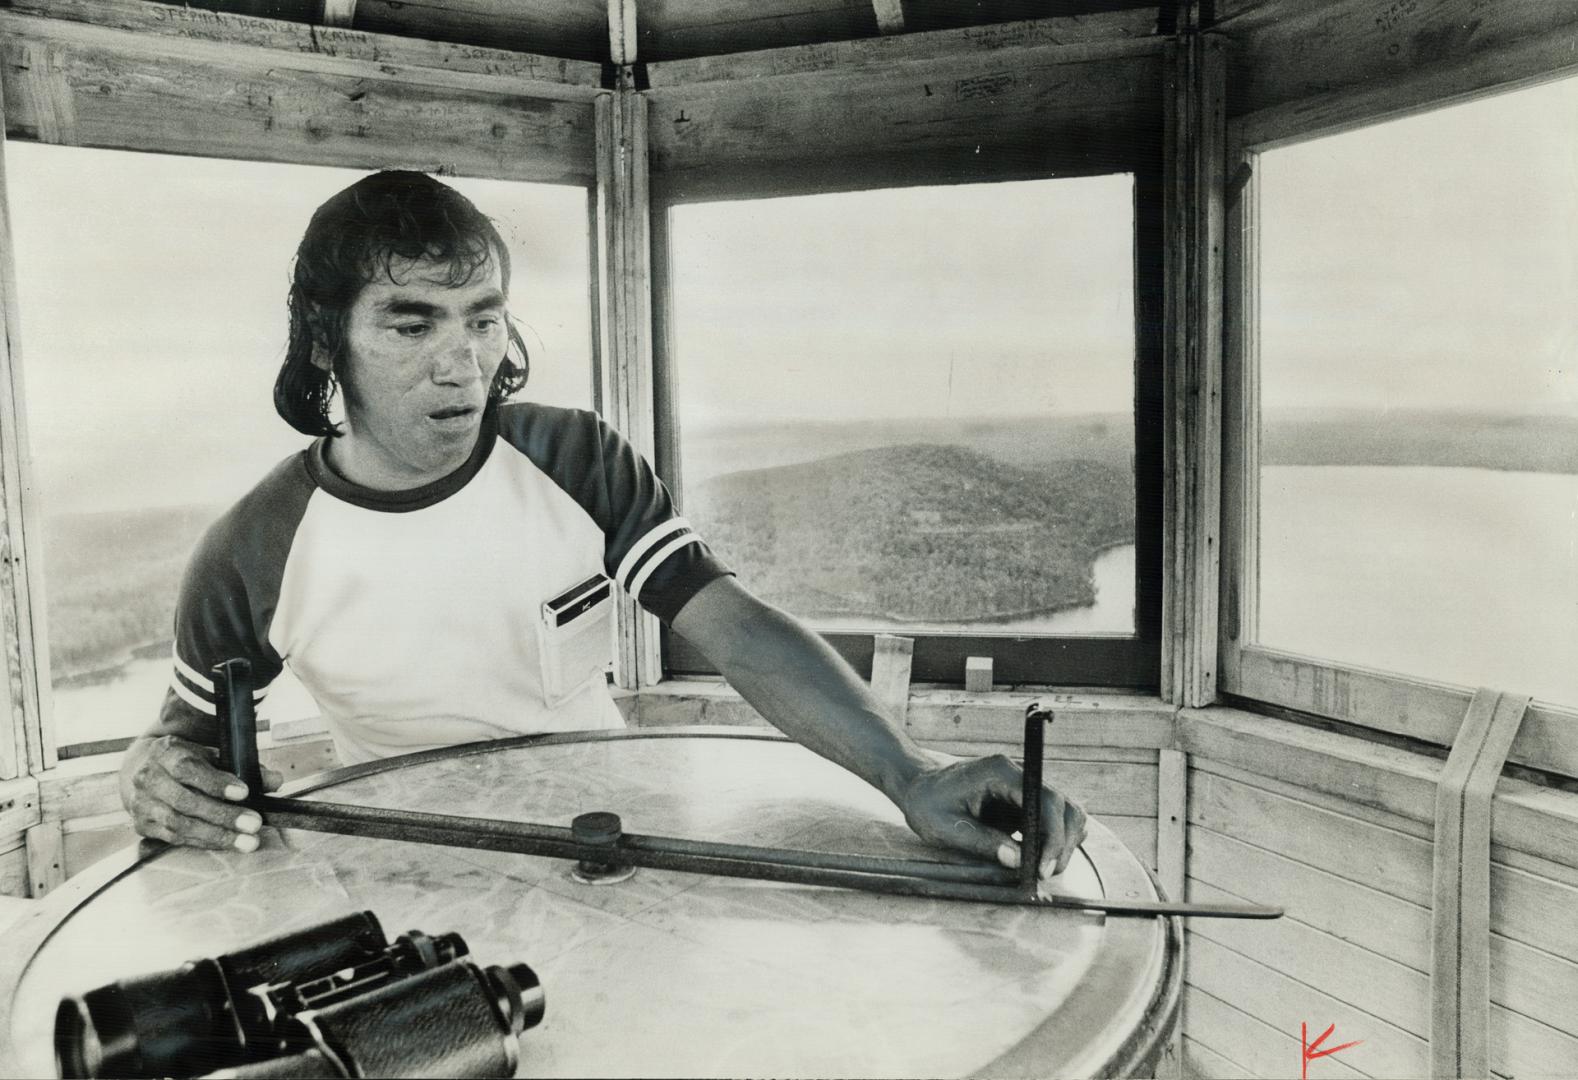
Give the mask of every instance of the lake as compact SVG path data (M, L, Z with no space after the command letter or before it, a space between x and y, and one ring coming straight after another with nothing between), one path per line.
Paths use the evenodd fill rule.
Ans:
M1262 472L1261 643L1285 651L1469 686L1488 685L1578 706L1578 476L1462 468L1353 466L1278 466ZM122 736L143 730L155 715L169 678L169 659L142 659L128 664L113 682L56 690L54 702L59 744ZM1096 601L1088 607L995 623L893 623L879 628L892 632L1057 633L1127 632L1133 625L1134 547L1109 548L1094 563ZM277 684L260 714L283 719L311 714L312 702L293 680ZM843 618L815 621L827 630L874 630L871 619Z

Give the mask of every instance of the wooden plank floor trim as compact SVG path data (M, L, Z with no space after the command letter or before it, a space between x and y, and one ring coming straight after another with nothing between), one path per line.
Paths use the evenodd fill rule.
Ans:
M1427 975L1295 920L1286 917L1261 923L1226 926L1227 920L1192 920L1191 939L1206 938L1279 971L1289 978L1325 993L1423 1040L1429 1032L1430 1006L1430 980ZM1244 899L1233 893L1190 878L1189 895L1190 900L1235 902Z
M1197 987L1185 985L1183 999L1184 1028L1191 1038L1246 1068L1252 1075L1260 1077L1290 1077L1298 1075L1301 1056L1299 1034L1282 1032ZM1322 1059L1322 1080L1337 1078L1357 1078L1367 1076L1337 1057Z
M1317 987L1312 987L1208 937L1192 934L1187 948L1186 981L1280 1031L1298 1033L1301 1022L1310 1025L1315 1036L1329 1024L1337 1025L1328 1046L1360 1038L1364 1044L1344 1053L1342 1061L1373 1076L1410 1077L1426 1075L1429 1063L1429 1047L1425 1040L1386 1022Z
M1186 1034L1183 1038L1183 1074L1186 1080L1254 1080L1254 1073Z
M1391 812L1357 804L1338 795L1332 795L1304 786L1288 783L1226 763L1207 758L1191 757L1191 768L1239 782L1320 808L1430 841L1433 836L1433 825L1431 821L1406 817Z
M1288 917L1425 974L1429 972L1429 910L1419 904L1400 899L1334 873L1296 861L1202 827L1191 829L1189 872L1196 879L1238 894L1253 902L1284 905Z
M1428 841L1205 772L1195 771L1190 775L1189 818L1191 825L1204 827L1290 859L1366 884L1374 889L1419 905L1429 904L1433 846Z

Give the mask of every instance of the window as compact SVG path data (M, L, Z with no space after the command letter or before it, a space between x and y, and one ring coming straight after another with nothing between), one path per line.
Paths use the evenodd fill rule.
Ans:
M1578 80L1569 79L1378 126L1264 152L1258 156L1260 397L1258 621L1251 640L1279 652L1465 687L1491 685L1571 707L1578 699L1578 325L1578 136Z
M751 589L857 653L877 631L917 636L917 677L960 682L965 655L993 655L1004 681L1103 682L1100 666L1038 664L1033 639L1133 644L1137 633L1136 483L1135 178L1120 175L919 187L675 205L667 217L669 373L679 438L675 472L685 513ZM669 651L671 671L703 668L681 642ZM1142 666L1110 678L1127 685L1154 684L1155 672Z
M154 717L168 679L171 624L178 576L200 531L280 459L305 444L272 410L272 386L284 349L289 262L313 209L361 173L341 169L175 157L12 143L7 145L8 195L14 216L29 430L42 522L45 580L54 725L64 756L109 746L144 729ZM587 408L592 402L587 199L584 188L471 180L450 180L498 223L513 252L513 308L533 359L525 397ZM266 702L264 719L312 712L301 689L280 685Z

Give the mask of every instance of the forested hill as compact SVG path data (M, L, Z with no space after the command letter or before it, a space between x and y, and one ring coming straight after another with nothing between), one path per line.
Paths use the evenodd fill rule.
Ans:
M1094 599L1091 566L1100 549L1133 540L1132 481L1126 469L1088 460L1062 460L1027 470L964 447L915 444L856 451L814 461L718 476L685 492L687 516L753 591L802 615L879 615L912 620L946 620L1013 615L1087 605Z

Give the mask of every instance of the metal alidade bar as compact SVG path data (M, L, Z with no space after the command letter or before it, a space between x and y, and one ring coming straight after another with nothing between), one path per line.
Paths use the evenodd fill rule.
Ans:
M615 814L599 822L598 837L591 843L570 827L361 806L264 795L258 780L248 779L243 768L257 776L256 724L248 664L235 660L212 669L220 711L222 765L247 780L250 795L244 803L262 814L265 823L278 827L552 857L600 867L643 867L807 885L843 887L884 894L1097 911L1114 915L1178 915L1247 918L1279 918L1282 909L1248 904L1188 904L1042 895L1039 888L1041 759L1044 727L1051 715L1033 704L1027 711L1021 870L992 866L748 846L625 833Z

